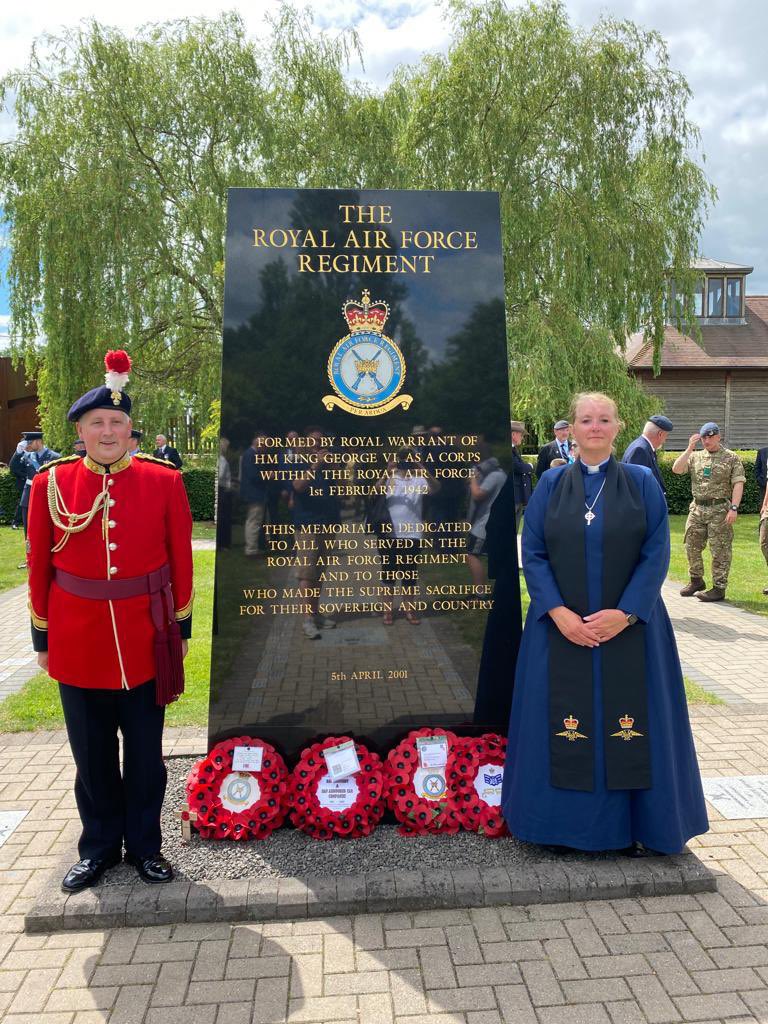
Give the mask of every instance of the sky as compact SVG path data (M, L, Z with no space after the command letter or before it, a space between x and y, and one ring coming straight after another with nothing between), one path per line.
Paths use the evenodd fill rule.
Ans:
M684 74L693 92L689 115L701 130L706 173L720 194L702 235L700 250L703 255L755 267L747 282L747 294L768 294L768 63L765 59L765 41L768 36L768 4L763 0L602 0L564 0L572 24L589 27L603 14L658 30L668 45L672 66ZM240 9L249 32L258 37L267 33L266 15L278 9L278 0L259 0L238 8L237 0L133 0L129 5L96 0L28 0L23 4L4 5L0 15L0 75L25 64L35 38L90 17L130 32L143 23L192 16L212 17L223 10ZM353 26L360 36L366 68L352 67L351 73L365 76L373 85L384 87L397 64L417 62L423 53L446 50L449 36L439 0L309 0L318 28L333 31ZM8 321L8 300L6 283L0 281L0 348ZM12 136L14 123L6 111L0 114L0 139Z

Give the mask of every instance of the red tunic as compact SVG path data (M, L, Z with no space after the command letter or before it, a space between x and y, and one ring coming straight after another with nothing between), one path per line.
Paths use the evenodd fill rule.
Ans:
M66 684L87 688L132 688L154 678L154 633L148 594L112 601L79 597L61 589L53 580L55 568L92 580L119 580L143 575L169 564L176 616L184 635L188 635L193 602L193 575L191 542L192 518L181 473L171 463L161 463L146 456L123 457L106 472L97 462L76 456L47 465L37 475L32 486L28 520L27 559L29 570L29 602L36 648L44 650L47 631L50 677ZM105 512L99 510L83 532L71 533L60 551L51 552L66 534L53 521L48 502L55 499L49 484L52 467L59 496L58 518L67 523L67 513L87 513L104 490L108 504Z

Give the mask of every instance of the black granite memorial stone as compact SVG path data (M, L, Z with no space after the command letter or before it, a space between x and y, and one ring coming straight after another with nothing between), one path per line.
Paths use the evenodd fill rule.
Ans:
M509 465L509 407L499 203L494 193L316 190L232 189L229 194L226 254L221 447L219 470L215 609L209 741L246 733L270 741L290 757L316 736L350 734L383 748L410 729L422 725L506 729L520 617L514 515L504 474ZM489 579L486 545L493 541L504 578ZM503 594L503 605L494 607L494 586ZM496 509L486 541L486 519Z

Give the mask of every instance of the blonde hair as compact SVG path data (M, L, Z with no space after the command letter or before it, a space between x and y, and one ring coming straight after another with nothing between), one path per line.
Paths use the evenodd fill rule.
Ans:
M623 424L619 416L618 407L616 401L611 397L604 393L598 392L581 392L574 395L571 402L568 419L571 424L575 421L579 405L586 401L599 402L609 405L613 412L614 417L622 428Z

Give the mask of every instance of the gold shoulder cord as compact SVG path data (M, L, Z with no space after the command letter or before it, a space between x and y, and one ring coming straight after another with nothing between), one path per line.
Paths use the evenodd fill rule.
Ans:
M96 497L90 510L84 513L69 513L55 480L56 467L48 470L47 498L49 511L53 524L64 532L64 537L50 550L55 553L63 549L72 534L81 532L87 528L101 508L103 512L102 532L104 532L104 523L108 510L108 504L106 503L108 474L102 477L103 482L102 489ZM68 521L65 523L62 516Z

